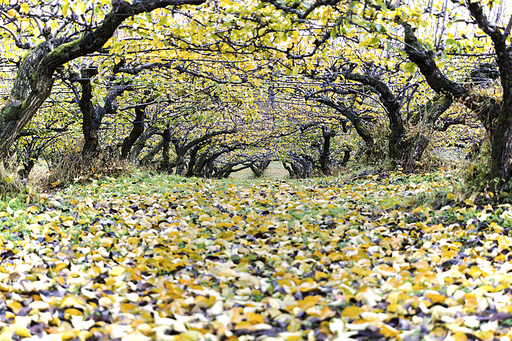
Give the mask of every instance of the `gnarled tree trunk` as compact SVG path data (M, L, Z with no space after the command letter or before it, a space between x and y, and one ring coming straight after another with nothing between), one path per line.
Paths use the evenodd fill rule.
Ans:
M39 108L50 94L53 84L53 70L44 72L39 70L39 66L48 56L50 49L48 43L42 43L32 50L23 58L16 76L10 96L5 106L0 113L0 159L4 159L11 145L12 145L23 128L37 112Z
M328 176L332 174L330 168L330 150L331 142L332 138L336 135L335 131L324 127L322 127L322 131L323 143L319 160L320 166L320 170L322 171L323 175Z
M130 133L123 141L121 149L121 159L127 159L131 154L131 150L135 143L144 132L144 124L145 106L141 107L135 107L135 118L133 122L133 127Z
M169 154L170 150L171 136L170 129L169 127L164 130L164 131L162 135L163 140L162 143L163 143L162 160L159 168L163 171L168 172L169 170L170 160L170 156Z
M82 87L82 95L79 101L79 106L82 113L83 120L82 121L82 130L84 137L84 145L82 149L82 157L86 160L90 160L96 157L100 153L99 137L98 132L101 120L92 103L92 93L91 78L95 73L90 70L83 70L82 73L80 83Z
M497 64L500 72L500 80L502 88L502 94L501 103L496 102L493 98L473 92L448 78L438 67L434 59L432 51L427 51L416 37L414 29L407 23L402 23L405 34L405 50L410 60L416 64L432 89L443 95L462 99L463 104L470 109L476 111L489 136L491 144L491 161L489 173L489 183L492 189L494 185L494 179L498 179L498 188L512 179L512 46L507 46L507 41L512 25L512 18L504 32L499 28L489 22L479 2L466 1L465 5L478 25L492 40L496 53Z
M255 176L255 177L259 178L263 176L264 172L270 164L270 160L265 160L263 161L259 161L251 162L249 165L250 168L253 172Z
M83 115L82 129L84 137L84 145L82 151L82 157L87 164L100 153L101 149L99 141L99 129L106 114L116 114L117 110L115 103L116 99L126 91L134 89L130 85L122 84L112 86L103 100L104 106L98 105L94 106L92 102L92 90L91 79L97 72L97 68L89 68L82 71L82 77L79 81L82 87L82 95L79 101L79 106Z

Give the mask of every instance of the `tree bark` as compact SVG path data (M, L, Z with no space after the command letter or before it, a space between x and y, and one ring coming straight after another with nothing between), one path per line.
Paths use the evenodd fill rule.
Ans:
M347 118L351 122L359 136L362 138L366 145L367 150L370 152L373 150L374 140L372 136L359 116L355 113L349 109L340 104L326 98L320 97L315 98L315 100L328 106L334 109Z
M135 118L133 122L133 127L129 135L123 141L121 149L121 159L127 159L131 154L131 150L135 143L144 132L144 123L145 107L136 107L135 110Z
M483 11L480 3L474 3L470 1L466 1L466 5L479 27L492 39L496 54L496 59L500 73L500 81L502 89L502 94L501 103L497 104L488 100L489 104L481 106L480 117L485 121L484 125L487 129L491 138L491 160L490 179L499 179L498 188L512 179L512 43L507 48L507 39L510 34L510 29L512 26L512 16L503 34L499 28L489 22Z
M38 71L38 67L45 58L50 52L49 44L45 42L39 45L28 53L22 60L13 85L10 96L0 114L0 159L5 159L9 148L15 141L19 133L35 114L46 98L50 95L53 84L53 80L51 76L45 74L37 77Z
M22 178L28 178L29 175L31 171L35 165L35 161L33 158L31 158L27 161L23 162L23 168L18 171L19 176Z
M132 148L131 152L131 156L134 160L137 159L140 154L144 148L146 144L147 141L154 135L158 133L158 130L153 128L154 129L150 129L144 130L144 131L139 137Z
M84 137L84 145L82 151L82 157L86 163L93 159L100 153L101 149L99 142L99 131L102 121L106 114L115 114L117 109L114 104L117 98L125 91L134 89L129 85L122 84L111 87L104 99L104 106L96 105L95 107L92 102L92 91L91 78L97 73L97 69L86 69L82 71L82 77L79 81L82 87L82 95L79 101L79 106L81 110L83 118L82 125L82 129Z
M409 163L419 162L421 159L430 142L431 134L435 129L435 125L441 115L449 109L453 102L452 98L449 96L444 96L428 102L425 109L426 111L422 120L420 114L417 115L421 118L416 123L416 129L418 130L410 142L410 146L409 157L408 156Z
M346 149L342 152L344 152L344 156L342 161L341 166L345 166L348 162L350 159L350 153L351 153L350 149Z
M163 147L164 144L163 139L160 142L152 148L140 161L139 164L142 166L146 166L150 165L154 158L160 151Z
M295 172L292 167L288 165L284 160L282 163L283 166L289 173L290 178L294 179L295 177L296 179L296 175Z
M191 141L186 144L177 151L177 158L184 157L189 150L199 145L204 145L207 141L216 136L222 135L225 134L232 134L237 132L236 128L231 130L228 130L216 131L206 134L205 135Z
M201 147L197 145L192 149L192 150L190 153L190 158L189 162L185 176L187 177L191 177L194 175L197 158L197 154L199 150Z
M407 163L407 153L409 145L405 139L406 132L403 120L400 113L400 102L387 85L378 78L354 73L344 73L344 78L351 80L356 81L364 85L369 86L372 91L378 95L381 102L386 110L389 122L389 127L390 131L388 143L388 157L393 161Z
M240 164L231 164L224 166L224 167L213 174L212 173L212 177L218 179L229 178L229 176L233 173L235 173L252 167L248 164L242 164L239 168L235 168L235 167Z
M231 130L215 131L207 134L191 141L182 146L180 146L177 140L173 141L175 149L177 155L175 159L171 164L171 168L177 167L177 172L179 172L183 165L186 154L191 150L198 147L198 150L203 147L206 143L214 137L225 134L232 134L237 132L236 128ZM187 170L186 174L193 174ZM193 176L189 175L187 176Z
M320 170L322 171L323 175L327 176L332 175L330 168L330 153L331 139L335 136L335 132L327 128L323 127L322 128L323 144L319 160L320 166Z
M256 178L258 178L262 177L265 171L270 164L270 160L266 160L262 161L258 161L252 162L248 165L253 172Z
M236 149L236 146L232 146L230 147L226 147L218 151L211 153L208 151L201 155L195 164L195 166L193 169L193 176L209 178L212 178L215 172L215 162L219 157Z
M162 161L160 165L160 169L163 171L168 172L169 170L170 161L170 157L169 153L170 149L171 137L170 128L166 128L163 133L162 135L163 139L162 141L163 145L162 157Z
M90 79L93 75L93 73L86 70L82 71L80 83L82 87L82 95L79 101L79 106L82 113L82 130L84 138L84 144L82 150L82 156L84 160L91 160L97 156L100 151L98 129L99 131L99 121L93 104L92 103L92 88Z

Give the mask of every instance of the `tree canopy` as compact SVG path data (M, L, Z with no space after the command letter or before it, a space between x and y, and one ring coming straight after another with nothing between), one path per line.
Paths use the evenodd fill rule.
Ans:
M508 144L509 92L511 9L505 2L397 1L202 1L113 1L91 3L79 1L5 2L0 6L1 32L4 42L3 56L5 81L4 105L0 117L0 156L5 158L14 142L27 140L26 126L35 116L39 123L30 123L51 132L81 124L84 143L81 148L83 158L94 157L109 145L123 157L147 163L159 157L165 170L174 171L191 167L191 153L207 158L205 152L220 148L208 172L195 175L210 176L225 167L254 167L253 162L282 161L326 174L333 165L344 158L331 159L330 147L362 155L370 162L386 158L391 166L411 168L421 165L424 152L430 148L432 139L443 138L447 145L467 144L467 140L454 142L458 125L487 132L492 158L487 179L500 179L499 188L512 176ZM67 120L74 124L51 127L57 106L42 111L43 102L52 100L69 113ZM228 113L236 118L236 133L226 121ZM270 151L269 145L280 146Z

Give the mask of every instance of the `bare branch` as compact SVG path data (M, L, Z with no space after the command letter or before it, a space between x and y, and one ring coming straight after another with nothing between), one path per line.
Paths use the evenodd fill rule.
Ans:
M287 6L278 1L274 0L263 0L262 2L271 4L277 8L287 13L291 13L297 15L298 19L303 20L307 18L316 8L323 6L334 6L342 1L339 0L320 0L316 1L312 4L303 12L293 7Z
M11 34L17 47L21 48L22 49L30 49L32 46L28 43L23 43L21 40L21 36L17 35L13 30L6 26L2 25L0 25L0 29L1 28L5 30Z
M512 14L511 16L508 23L506 28L503 34L503 36L504 42L508 36L509 35L512 28Z

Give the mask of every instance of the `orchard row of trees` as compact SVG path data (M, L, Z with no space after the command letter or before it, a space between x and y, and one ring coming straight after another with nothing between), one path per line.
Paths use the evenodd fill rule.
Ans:
M491 159L487 176L490 184L504 185L512 176L512 10L506 1L442 0L407 1L265 0L252 1L210 0L171 1L147 0L86 2L53 0L42 3L10 0L0 4L4 101L0 116L0 158L7 160L14 156L21 162L20 173L26 177L38 159L45 157L51 166L73 155L86 164L108 153L146 165L153 164L163 170L188 176L225 177L238 170L250 168L259 176L271 161L281 161L293 176L330 175L333 166L346 164L350 157L371 162L386 158L390 164L411 168L422 164L426 149L481 142L481 135L489 142Z

